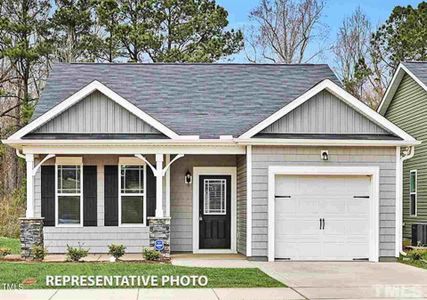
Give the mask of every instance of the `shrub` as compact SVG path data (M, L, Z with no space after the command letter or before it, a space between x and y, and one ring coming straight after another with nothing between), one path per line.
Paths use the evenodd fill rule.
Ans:
M87 256L89 251L89 249L83 249L79 243L79 247L72 247L67 244L67 261L72 261L76 262L80 261L80 259Z
M150 261L154 261L159 259L160 257L160 252L157 251L153 249L147 247L143 249L143 256L146 260Z
M418 250L412 250L408 252L408 257L413 260L417 260L416 261L424 259L427 255L427 251L426 250L422 250L416 249Z
M46 256L48 252L43 246L39 245L33 245L31 250L32 256L34 260L43 260L45 256Z
M7 255L11 254L12 252L10 248L3 247L1 248L0 249L0 258L2 258L6 256Z
M113 256L113 257L117 259L121 257L125 254L126 247L124 245L120 245L112 244L108 246L109 250L109 252L108 253Z

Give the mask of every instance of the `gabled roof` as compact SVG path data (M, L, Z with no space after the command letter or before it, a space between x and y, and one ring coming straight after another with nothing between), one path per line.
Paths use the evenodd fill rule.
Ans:
M427 62L402 62L398 67L391 81L381 102L377 110L381 115L385 114L405 74L407 74L423 88L427 91Z
M331 80L325 79L308 91L264 120L240 136L239 139L249 139L251 138L268 126L272 124L292 111L322 91L325 90L329 92L366 117L370 120L391 133L406 141L416 141L413 137L408 134L376 112L350 94Z
M107 87L155 120L178 135L195 135L201 138L218 138L223 135L238 136L265 119L310 89L320 81L327 79L339 84L338 80L330 68L326 65L302 64L298 65L272 64L103 64L81 63L79 64L60 64L54 65L45 89L35 111L34 119L39 117L92 82L97 81Z

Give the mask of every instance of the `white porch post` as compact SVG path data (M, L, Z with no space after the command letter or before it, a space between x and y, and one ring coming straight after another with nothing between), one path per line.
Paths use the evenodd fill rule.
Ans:
M165 194L166 192L166 217L170 217L170 166L167 170L166 175L165 182L166 180ZM170 154L166 154L165 163L166 166L169 165L170 161Z
M162 171L163 173L163 154L156 154L156 172L157 170L156 179L156 205L155 216L158 218L163 218L164 215L163 210L163 176Z
M33 218L34 216L34 187L33 180L34 156L33 154L27 154L25 155L26 163L26 176L27 198L27 202L26 217L29 218Z

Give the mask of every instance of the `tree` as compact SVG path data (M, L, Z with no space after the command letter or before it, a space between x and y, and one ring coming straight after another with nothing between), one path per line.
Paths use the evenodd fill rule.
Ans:
M275 63L299 63L308 62L322 53L324 49L321 48L317 50L309 49L317 39L319 43L322 36L323 38L327 31L325 26L321 24L320 20L325 4L323 0L261 0L260 4L251 12L249 18L255 24L249 27L246 51L248 60L253 62L264 61L269 61Z
M131 0L122 0L116 1L102 0L98 6L98 12L100 21L111 40L106 40L107 44L111 42L111 50L117 46L116 41L120 41L121 51L128 61L135 62L147 61L158 62L214 62L225 56L233 54L241 50L243 43L243 36L241 31L228 30L224 29L228 26L228 12L212 0L149 0L145 1ZM113 13L107 14L112 9Z
M99 24L103 27L105 34L102 38L103 45L102 48L100 58L109 62L112 62L121 55L120 43L119 36L119 24L122 20L122 17L120 13L120 6L116 0L99 0L96 4L96 10Z
M243 46L243 33L239 30L228 30L224 29L228 26L228 14L226 10L211 0L169 0L167 1L156 1L155 6L155 15L154 39L150 40L153 42L147 50L148 55L153 62L214 62L225 56L239 52Z
M54 57L58 60L62 62L93 61L100 55L99 51L102 45L102 41L95 30L94 10L94 6L91 0L55 0L56 9L52 17L52 28L53 38L55 45Z
M405 7L401 6L396 6L387 20L373 35L372 40L373 54L379 62L383 64L384 69L386 69L389 77L394 72L400 62L406 60L427 60L427 2L424 1L419 3L417 8L414 8L410 5Z
M350 93L359 99L362 99L370 105L374 104L377 100L372 93L371 73L367 70L371 60L370 57L371 52L370 45L370 39L372 34L371 23L360 7L354 11L352 15L344 19L338 31L337 38L332 50L334 54L336 63L336 72L343 82L345 89Z

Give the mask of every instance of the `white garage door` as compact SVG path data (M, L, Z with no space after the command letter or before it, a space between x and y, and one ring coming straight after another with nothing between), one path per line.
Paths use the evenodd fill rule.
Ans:
M280 175L276 177L275 196L275 258L298 260L348 260L369 258L369 246L370 224L369 220L370 202L370 189L371 181L369 176L296 176Z

